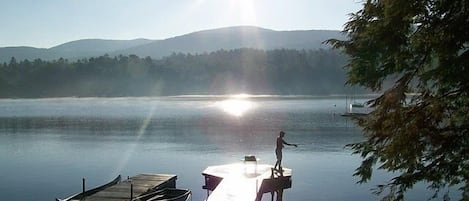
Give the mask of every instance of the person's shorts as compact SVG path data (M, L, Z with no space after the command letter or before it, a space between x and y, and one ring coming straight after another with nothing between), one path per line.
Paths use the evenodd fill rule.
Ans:
M278 149L275 150L275 151L277 159L282 159L282 150Z

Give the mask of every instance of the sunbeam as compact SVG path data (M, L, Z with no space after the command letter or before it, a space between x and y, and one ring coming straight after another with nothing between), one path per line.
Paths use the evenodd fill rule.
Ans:
M145 133L148 126L151 121L152 118L155 110L155 106L152 106L149 111L147 117L143 120L142 124L137 132L137 134L135 138L125 151L122 156L122 159L117 166L116 171L112 172L111 176L113 175L120 174L124 168L127 164L130 158L134 152L136 147L138 144L141 138Z

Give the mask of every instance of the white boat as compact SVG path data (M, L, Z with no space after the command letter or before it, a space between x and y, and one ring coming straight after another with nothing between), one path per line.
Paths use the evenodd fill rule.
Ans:
M350 117L357 116L365 116L369 114L369 108L365 103L355 102L357 101L353 99L352 101L353 101L352 103L348 103L348 100L346 96L346 106L345 110L347 110L340 116L352 116Z

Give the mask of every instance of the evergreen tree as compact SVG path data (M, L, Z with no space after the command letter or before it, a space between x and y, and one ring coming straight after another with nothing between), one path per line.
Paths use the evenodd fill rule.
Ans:
M269 51L245 48L242 49L220 50L214 52L194 55L190 54L175 53L162 59L153 60L149 57L141 58L135 55L110 57L106 55L71 62L62 58L51 61L44 61L38 58L32 62L26 60L19 62L14 60L0 71L0 79L3 83L0 92L0 97L30 97L81 96L148 96L198 94L222 94L241 93L264 94L337 94L345 92L343 84L345 79L343 70L341 66L345 65L346 57L334 50L303 51L282 49Z
M372 175L373 168L377 163L381 169L399 174L385 184L378 186L377 193L387 192L383 199L390 200L403 200L405 192L419 182L426 182L435 193L434 197L439 196L439 191L453 186L459 188L463 200L469 200L469 39L469 3L465 0L367 0L362 9L352 15L343 32L348 36L348 40L328 40L337 48L343 49L351 57L346 67L349 84L365 86L375 91L380 90L385 82L393 82L392 87L387 88L381 96L371 102L376 108L369 116L358 120L358 124L363 128L366 141L350 145L355 152L363 157L362 163L356 170L355 175L360 177L360 182L368 182ZM445 200L449 194L445 193Z

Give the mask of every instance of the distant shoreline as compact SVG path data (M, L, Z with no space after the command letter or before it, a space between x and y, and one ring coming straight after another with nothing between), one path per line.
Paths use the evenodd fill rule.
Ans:
M359 98L371 98L379 96L381 94L357 94L353 95L342 94L320 95L283 95L261 94L259 95L255 94L217 94L213 95L188 94L184 95L179 95L157 96L95 96L81 97L75 96L53 97L27 97L29 98L4 97L0 98L0 100L21 100L44 99L126 99L130 98L141 99L158 99L175 98L173 99L182 98L199 98L208 99L231 98L236 99L251 98L255 99L270 98L290 99L313 98L352 98L350 97Z

